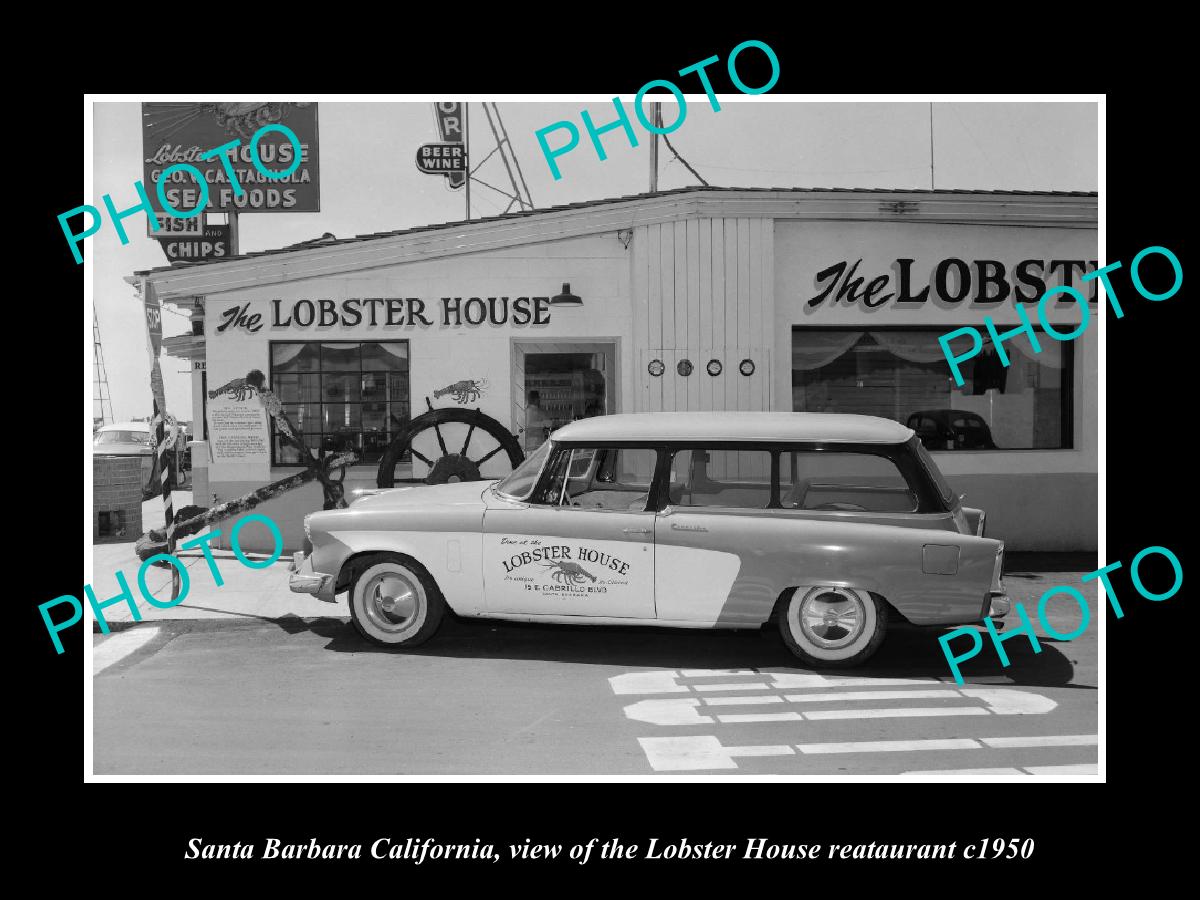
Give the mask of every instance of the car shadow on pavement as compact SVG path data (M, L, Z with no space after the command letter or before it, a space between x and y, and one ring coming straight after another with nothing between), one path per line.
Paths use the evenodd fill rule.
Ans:
M877 653L864 666L834 670L805 668L787 649L773 626L756 631L668 629L649 626L548 625L446 617L433 639L418 647L401 650L382 647L364 639L347 619L331 617L309 619L289 616L268 620L290 634L309 632L327 640L325 649L341 653L395 653L446 658L555 661L579 664L688 669L733 668L819 672L823 674L887 678L953 678L937 638L950 629L901 627L890 632ZM1039 637L1042 652L1035 654L1029 641L1021 638L1004 643L1011 665L1002 667L985 633L980 654L961 665L965 681L999 676L1018 686L1073 687L1096 690L1088 685L1070 685L1076 668L1050 638Z

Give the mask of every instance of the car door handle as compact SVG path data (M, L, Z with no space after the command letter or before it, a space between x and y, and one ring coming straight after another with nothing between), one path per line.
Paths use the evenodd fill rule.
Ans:
M653 529L646 528L623 528L622 531L626 534L651 534Z

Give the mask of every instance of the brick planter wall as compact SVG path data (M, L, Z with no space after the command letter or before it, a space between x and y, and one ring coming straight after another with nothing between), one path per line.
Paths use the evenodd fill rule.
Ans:
M142 456L115 456L93 455L94 492L93 513L93 543L135 542L143 533L141 517L142 475ZM101 513L123 516L122 534L100 534Z

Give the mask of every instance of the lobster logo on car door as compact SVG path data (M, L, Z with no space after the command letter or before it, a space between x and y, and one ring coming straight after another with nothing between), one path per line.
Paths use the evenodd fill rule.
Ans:
M489 611L500 612L578 616L653 617L653 545L613 541L583 541L546 536L510 535L485 535L485 592Z
M520 585L520 590L548 595L590 595L607 593L610 588L618 589L629 586L630 563L601 550L577 544L543 544L538 538L518 537L500 537L500 546L509 556L499 559L503 570L502 580L513 586Z

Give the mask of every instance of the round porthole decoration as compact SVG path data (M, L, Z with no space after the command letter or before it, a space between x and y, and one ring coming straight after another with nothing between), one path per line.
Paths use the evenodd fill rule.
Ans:
M723 369L722 363L716 359L712 359L707 363L706 370L709 375L715 377L720 375Z
M739 370L742 375L749 377L755 372L755 364L750 358L745 358L739 364Z
M687 377L693 372L694 367L691 361L687 359L683 359L678 362L677 367L677 371L680 376Z
M658 377L664 373L665 369L664 363L659 359L653 359L648 365L648 371L651 376Z

